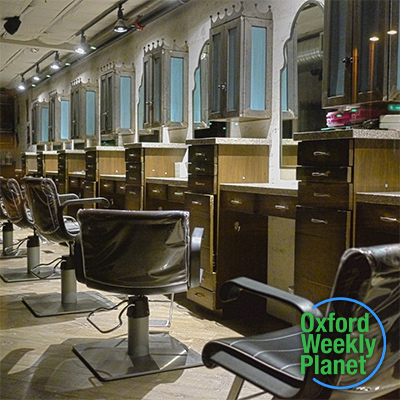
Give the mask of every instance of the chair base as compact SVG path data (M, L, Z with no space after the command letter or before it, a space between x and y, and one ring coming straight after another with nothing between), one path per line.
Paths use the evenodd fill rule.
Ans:
M25 248L21 248L23 249L18 249L5 253L3 249L0 253L0 259L7 259L20 258L27 257L27 249Z
M28 272L27 268L12 268L0 271L0 276L4 282L9 283L15 282L34 281L40 280L40 278L29 272ZM47 278L44 278L53 272L53 267L47 268L41 267L37 274L39 276L44 280L51 279L60 279L61 275L59 271L57 271L52 275Z
M167 333L152 333L149 340L150 355L143 357L133 357L128 354L128 339L124 338L103 340L98 342L81 344L74 346L73 350L77 355L99 380L104 381L109 381L156 373L194 367L203 366L201 355L187 347L172 337Z
M61 303L61 293L54 293L24 297L22 300L31 312L37 317L44 317L69 314L82 313L87 313L101 307L108 308L115 306L116 305L98 292L77 292L77 301L73 303Z

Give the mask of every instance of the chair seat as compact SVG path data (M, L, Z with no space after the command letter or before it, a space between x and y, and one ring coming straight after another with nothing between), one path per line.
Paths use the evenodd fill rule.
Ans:
M235 355L251 364L257 364L265 370L272 370L278 373L301 382L304 380L304 374L301 374L300 367L301 356L304 352L300 334L304 334L300 326L295 326L276 332L267 333L249 337L237 338L226 338L212 341L205 346L211 346L210 352L224 351L231 354L235 352ZM207 355L207 350L205 347L205 352ZM210 358L212 361L212 353Z

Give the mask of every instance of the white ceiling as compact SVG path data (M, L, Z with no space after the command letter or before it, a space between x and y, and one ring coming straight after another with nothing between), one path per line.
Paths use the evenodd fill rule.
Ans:
M128 26L132 26L139 15L145 16L158 8L165 8L166 3L173 6L177 6L182 2L176 0L75 0L1 0L0 13L0 88L14 89L21 78L21 74L33 65L32 69L24 75L27 81L35 72L36 63L50 53L52 55L40 64L40 69L44 71L54 58L53 52L58 49L61 60L79 56L74 54L74 48L80 41L80 33L83 28L95 20L98 16L111 7L115 8L106 16L84 32L89 44L99 46L106 41L120 35L112 30L117 18L118 3L123 2L124 16L127 20ZM12 35L6 32L4 27L5 19L15 16L20 16L21 24L17 32Z

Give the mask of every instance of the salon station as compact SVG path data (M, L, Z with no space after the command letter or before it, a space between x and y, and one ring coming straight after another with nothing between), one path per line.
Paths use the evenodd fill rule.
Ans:
M116 399L343 399L399 399L400 391L400 0L271 0L267 1L187 0L4 0L0 10L0 159L1 193L0 318L0 399ZM367 308L371 313L363 338L374 338L374 351L363 359L365 371L325 373L303 365L304 314L320 320L329 315L351 321L363 318ZM334 354L328 362L346 362L355 354ZM334 332L336 340L343 340L343 332Z

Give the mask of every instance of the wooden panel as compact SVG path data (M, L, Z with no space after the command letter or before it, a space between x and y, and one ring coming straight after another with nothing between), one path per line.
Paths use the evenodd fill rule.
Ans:
M332 287L330 286L321 284L305 278L301 276L295 275L294 293L302 297L309 299L312 303L316 304L321 301L325 300L331 297L331 293ZM324 308L320 307L319 309L323 312Z
M237 192L221 191L220 194L221 195L220 200L220 209L233 210L248 213L254 213L255 209L255 203L256 195L254 194L245 193Z
M98 166L99 174L121 175L126 173L125 154L124 150L118 151L115 150L111 151L98 151Z
M215 291L211 291L202 287L197 287L195 288L190 288L187 293L187 298L204 307L210 310L216 310L216 293Z
M298 194L299 204L307 206L310 206L322 208L329 208L349 210L353 210L353 185L345 183L324 184L307 182L300 182L298 188Z
M126 185L125 198L125 208L129 210L141 210L142 208L143 200L143 188L142 186L138 186Z
M325 140L303 141L298 144L298 164L306 166L353 166L353 144L352 140L346 140L342 139L340 140Z
M215 272L205 271L203 271L203 275L202 277L200 286L214 292L216 291L216 287L217 275Z
M178 148L168 148L164 149L149 148L145 150L145 177L175 177L175 162L182 162L186 151L186 149Z
M352 182L352 167L297 167L296 172L296 179L299 180L315 181L322 182Z
M296 207L299 198L295 197L286 196L266 195L257 195L258 203L256 212L262 215L270 216L274 216L286 218L290 218L295 219Z

